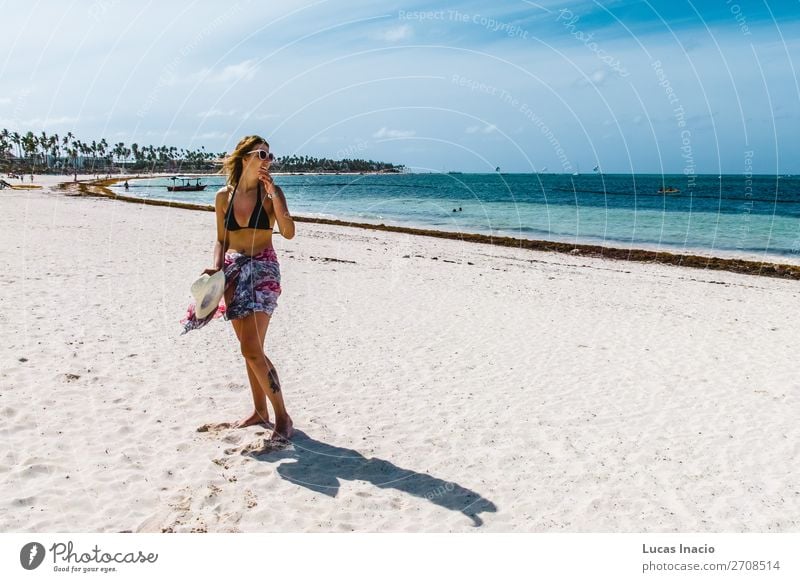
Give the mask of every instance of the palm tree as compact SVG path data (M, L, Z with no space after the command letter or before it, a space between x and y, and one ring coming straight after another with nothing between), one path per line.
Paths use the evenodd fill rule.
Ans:
M71 147L70 154L72 159L73 165L73 170L77 171L77 159L82 145L80 141L73 138L71 142ZM71 131L67 136L72 136Z
M108 144L105 138L102 138L98 144L98 152L100 156L104 161L104 167L107 167L109 165L108 154Z
M39 138L35 138L37 149L41 149L41 152L37 155L41 156L42 164L45 165L46 163L48 137L44 131L42 131Z
M52 156L54 161L54 166L59 165L60 149L58 136L54 134L54 135L49 138L48 143L48 148L49 152Z
M134 158L134 165L137 166L141 163L143 158L143 154L139 147L138 143L132 143L131 146L131 152Z
M9 132L5 127L0 132L0 155L4 160L7 156L8 152L11 148L11 136Z
M11 141L16 147L17 151L16 155L20 161L22 157L22 153L21 144L22 142L20 134L17 132L13 132L11 135Z
M37 147L37 139L33 132L29 131L23 136L22 141L22 145L26 159L32 167L30 159L35 154Z
M65 149L71 143L75 136L71 133L73 132L68 132L62 139L62 145Z
M93 139L89 148L92 154L92 173L96 172L95 171L96 162L98 149L98 145L96 141L94 140Z
M113 149L113 154L116 156L118 164L123 156L125 145L123 142L116 143Z
M7 154L11 147L10 136L8 130L4 128L0 133L0 158L2 158L2 162L6 162Z
M85 161L88 156L91 152L91 146L87 143L80 142L80 151L82 158L82 162L81 167L85 169Z
M78 150L76 146L76 142L72 141L72 147L66 147L66 151L70 159L72 159L73 164L73 170L77 172L77 160Z

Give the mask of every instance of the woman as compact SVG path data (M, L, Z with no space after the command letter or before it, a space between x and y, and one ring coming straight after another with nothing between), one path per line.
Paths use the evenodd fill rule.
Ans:
M272 439L291 438L293 430L292 421L285 408L282 391L276 370L263 348L268 327L280 293L280 267L272 242L272 225L277 221L282 237L289 239L294 237L295 229L293 220L289 213L283 191L273 181L268 171L274 157L266 140L256 135L241 138L234 151L225 159L224 169L227 175L227 185L217 192L215 201L217 237L213 253L213 268L203 271L211 275L224 268L225 278L225 294L217 309L202 320L195 319L194 305L189 306L184 322L184 332L199 328L224 313L225 319L230 320L239 341L246 366L254 403L254 413L232 425L236 427L245 427L260 423L270 425L267 398L276 412Z

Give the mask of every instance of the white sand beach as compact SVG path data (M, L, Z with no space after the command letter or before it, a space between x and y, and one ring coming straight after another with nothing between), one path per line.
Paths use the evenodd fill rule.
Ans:
M0 429L5 446L0 463L0 530L7 532L193 532L429 531L440 532L800 532L800 374L796 325L800 285L795 281L678 267L606 260L300 222L294 239L273 238L282 270L283 291L266 337L266 352L277 367L297 435L285 450L264 450L265 427L197 432L205 423L237 420L253 410L246 372L231 324L222 320L180 337L190 284L212 261L214 214L69 195L47 189L0 191L0 251L5 272L0 279Z

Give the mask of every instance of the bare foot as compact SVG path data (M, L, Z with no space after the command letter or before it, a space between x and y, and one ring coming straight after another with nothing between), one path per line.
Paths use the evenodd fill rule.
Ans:
M273 427L273 425L269 419L269 413L267 412L262 413L258 411L254 411L249 417L240 420L234 423L231 428L243 428L255 425L262 424L268 427Z
M276 423L274 430L269 440L290 440L293 434L293 423L290 416L287 413L285 420Z

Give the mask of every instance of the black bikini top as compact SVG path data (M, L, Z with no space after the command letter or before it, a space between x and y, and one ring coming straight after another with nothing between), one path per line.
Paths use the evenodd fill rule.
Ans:
M256 205L252 213L249 221L247 227L241 227L237 222L233 210L235 193L238 186L238 182L234 190L225 217L225 225L227 229L231 231L240 230L246 228L251 228L265 230L273 230L269 225L269 218L268 214L264 209L262 204L261 189L261 184L259 181L258 185Z

